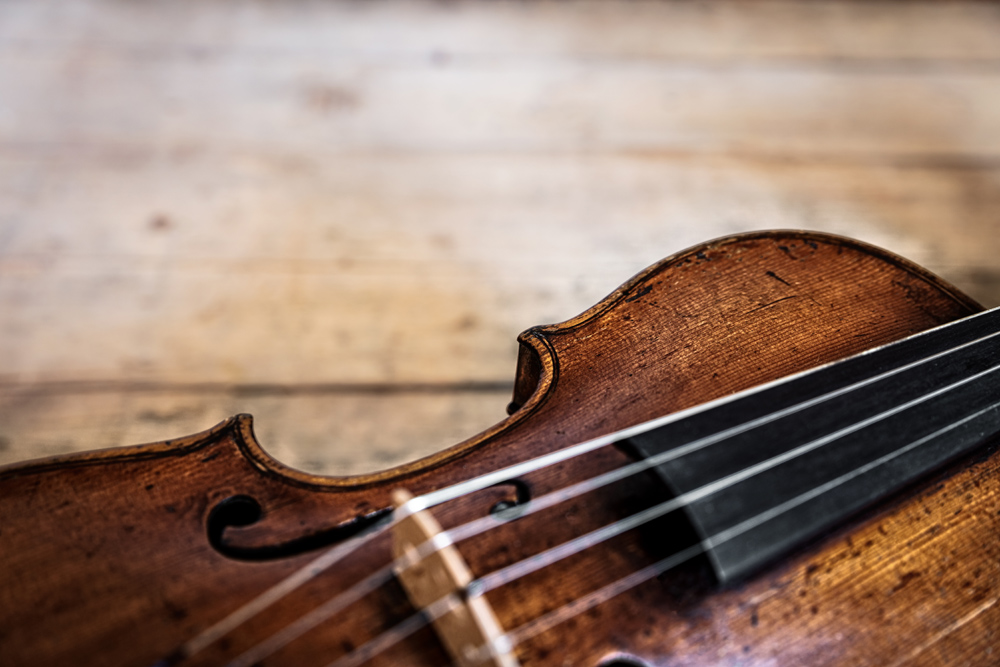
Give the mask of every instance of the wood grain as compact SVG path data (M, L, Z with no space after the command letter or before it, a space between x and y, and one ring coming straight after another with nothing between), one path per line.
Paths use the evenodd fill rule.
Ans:
M388 466L440 448L489 426L502 415L514 367L517 333L535 324L564 320L589 307L642 267L708 238L761 228L810 228L845 234L891 248L948 277L988 305L1000 304L1000 201L1000 10L984 3L576 3L544 4L259 2L137 5L87 0L71 4L10 2L0 5L0 462L183 435L239 411L257 412L265 446L296 466L328 474ZM179 407L147 419L153 395Z
M225 530L226 548L255 549L313 534L390 504L390 491L402 485L418 494L671 411L702 403L975 312L979 306L931 275L900 259L836 238L788 233L731 239L679 255L646 271L593 309L560 325L534 329L521 338L537 361L537 389L519 410L494 430L422 462L387 473L350 478L316 477L285 469L259 449L245 417L189 439L95 454L0 473L9 549L1 551L0 641L11 664L120 663L151 664L209 625L312 559L312 555L256 560L226 558L206 540L206 523L221 500L237 494L257 497L264 511L258 521ZM613 656L637 656L653 665L741 664L766 665L918 664L939 657L962 664L990 666L996 637L991 627L999 570L1000 457L994 444L969 460L747 582L720 590L707 579L708 565L691 564L625 593L517 646L523 665L595 665ZM661 525L641 534L630 532L491 591L488 597L504 628L511 631L653 562L676 526ZM495 529L459 546L474 575L482 576L662 499L662 490L641 475ZM396 588L388 585L266 658L261 664L327 664L412 614ZM387 562L391 544L382 539L198 654L188 665L223 664L373 570L371 564ZM520 478L533 497L630 461L622 452L608 448ZM447 659L427 633L411 636L373 662L378 665L436 665ZM445 528L485 515L504 490L495 488L434 509Z

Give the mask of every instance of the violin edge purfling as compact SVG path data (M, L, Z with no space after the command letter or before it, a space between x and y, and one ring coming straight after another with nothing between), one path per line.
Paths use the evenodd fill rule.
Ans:
M231 420L205 433L166 443L6 467L0 471L0 573L0 649L14 664L58 664L71 656L80 664L150 664L316 555L306 549L275 558L273 545L312 545L307 538L328 535L390 505L389 493L400 485L417 494L898 339L980 310L978 304L917 266L864 244L819 234L788 231L729 237L672 256L646 270L577 318L523 332L511 418L443 453L389 471L351 478L324 478L286 469L269 457L253 438L248 417ZM988 665L989 627L998 627L995 600L1000 573L997 539L997 456L988 454L910 492L744 583L680 603L671 592L674 581L649 582L517 647L522 665L593 664L615 655L632 655L654 666L706 663L887 664L913 653L914 664L944 655ZM556 577L500 588L489 597L502 623L516 625L551 611L649 559L638 536L624 536L623 541L565 563ZM337 652L345 631L360 639L394 601L388 596L356 610L352 620L324 627L274 657L286 665ZM219 503L241 495L256 500L262 513L258 520L224 525L222 539L241 559L225 555L207 541L207 526ZM263 634L296 617L291 600L269 619L258 618L228 639L235 647L214 646L190 664L213 664L238 647L244 635ZM436 664L443 656L432 635L420 635L420 643L371 664ZM497 489L460 510L442 508L443 524L481 515L511 490ZM485 538L460 546L473 571L504 547ZM597 463L567 466L564 475L590 475L625 459L611 453ZM337 590L337 580L316 582L309 599ZM532 493L576 478L529 480ZM358 577L360 565L346 563L333 579ZM575 502L566 512L614 513ZM552 540L570 537L572 526L551 526Z

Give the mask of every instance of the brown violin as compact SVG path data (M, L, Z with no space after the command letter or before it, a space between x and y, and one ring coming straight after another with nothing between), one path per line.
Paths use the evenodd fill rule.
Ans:
M995 665L1000 660L1000 460L994 437L1000 430L1000 318L927 271L884 251L848 239L807 232L766 232L721 239L672 256L642 272L587 312L563 323L522 332L513 399L503 422L434 456L384 472L352 477L316 477L282 466L256 444L250 417L242 414L198 435L153 444L48 459L0 468L0 665L253 666L471 666L890 665Z

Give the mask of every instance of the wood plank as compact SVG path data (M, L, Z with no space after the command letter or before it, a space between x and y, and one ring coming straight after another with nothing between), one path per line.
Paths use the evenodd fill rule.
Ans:
M634 15L604 4L541 9L508 4L453 12L436 5L403 5L367 10L348 5L297 5L285 10L250 3L234 22L228 6L208 4L198 12L156 4L128 10L98 2L56 21L43 9L9 4L6 34L0 41L0 89L5 91L4 113L0 114L0 145L17 152L108 151L126 152L273 151L318 155L339 152L737 151L872 159L881 157L996 161L1000 156L1000 52L992 37L1000 26L1000 9L983 5L942 8L927 6L769 6L774 24L742 7L720 3L718 16L704 7L646 5ZM432 39L450 34L486 49L483 55L458 56ZM640 59L607 52L608 34L617 35ZM683 33L677 58L663 57L654 45L673 44L672 32ZM728 65L692 46L697 43L724 45ZM762 48L779 50L781 58L753 56ZM562 21L571 25L574 38L560 38ZM538 11L550 18L536 27L532 22ZM514 37L528 23L532 39ZM927 49L916 66L917 43ZM523 41L548 45L540 52ZM423 35L421 25L438 26Z
M638 270L681 248L714 237L751 229L801 227L844 233L886 246L944 273L989 303L1000 303L994 263L1000 240L993 231L1000 200L1000 170L958 170L774 162L725 158L489 157L345 158L303 163L292 182L281 177L285 162L258 158L251 169L212 158L178 161L173 180L151 180L149 163L118 164L88 160L53 166L37 190L0 192L0 208L23 212L8 223L0 269L2 379L7 382L114 379L161 382L284 383L510 381L517 333L529 326L566 319L589 307ZM0 174L16 176L17 161L2 161Z
M0 87L7 92L6 112L0 118L0 146L14 154L96 150L161 154L222 151L283 152L321 156L344 152L505 153L634 151L639 152L685 151L821 156L837 159L897 159L996 163L1000 158L1000 71L893 72L874 69L834 71L806 66L708 69L684 65L573 61L523 64L433 63L398 66L325 63L306 53L251 63L228 54L190 66L187 58L140 59L123 68L128 52L87 54L85 70L79 71L79 55L61 52L30 56L0 51ZM55 89L73 97L73 114L50 96Z
M752 63L763 60L824 61L836 65L875 60L931 65L988 64L999 59L1000 11L992 2L808 2L760 0L750 4L736 0L688 3L632 0L625 6L615 1L450 3L390 0L374 3L291 0L276 4L255 0L198 2L197 7L167 3L122 4L109 0L74 1L72 11L61 2L8 2L0 6L0 40L31 52L54 42L72 50L79 47L125 49L135 58L155 58L167 53L185 55L192 61L223 52L268 58L301 51L326 58L398 60L472 58L540 59L566 56L595 59L676 59Z
M238 2L128 4L83 0L75 3L0 3L0 396L0 460L181 435L239 411L259 412L263 441L285 460L321 472L379 467L460 440L501 417L520 329L577 315L647 263L706 238L765 227L805 227L852 235L893 249L937 270L990 305L1000 304L997 220L1000 170L1000 7L982 3L618 3ZM312 446L342 420L356 420L341 449ZM371 441L373 423L399 438L380 456L356 446ZM147 419L157 402L180 406L172 418ZM270 387L251 401L247 387ZM412 389L438 387L433 396Z

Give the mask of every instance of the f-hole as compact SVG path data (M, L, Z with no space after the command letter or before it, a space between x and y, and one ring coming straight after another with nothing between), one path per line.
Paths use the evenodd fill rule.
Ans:
M230 544L225 540L227 528L247 527L259 521L266 515L259 502L253 497L246 495L235 495L222 500L211 509L206 524L206 530L209 543L219 553L235 560L258 561L286 558L324 547L328 547L353 537L384 519L392 512L392 508L385 508L356 518L334 527L305 535L285 542L256 547L243 547Z

